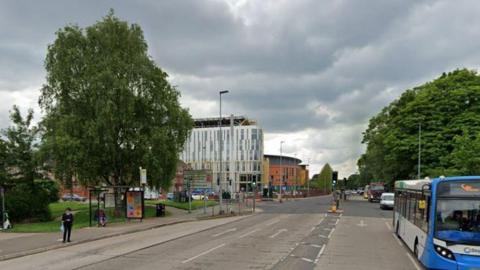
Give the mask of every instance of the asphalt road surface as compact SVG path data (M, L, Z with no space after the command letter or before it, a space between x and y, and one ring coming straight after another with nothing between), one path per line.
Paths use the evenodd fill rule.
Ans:
M331 197L326 196L287 201L283 203L273 202L265 202L258 206L260 212L252 216L189 222L67 247L33 255L0 262L0 269L113 269L241 269L419 269L410 254L397 239L393 237L388 223L391 219L392 212L378 209L378 204L372 204L359 199L345 202L343 214L333 214L327 213Z

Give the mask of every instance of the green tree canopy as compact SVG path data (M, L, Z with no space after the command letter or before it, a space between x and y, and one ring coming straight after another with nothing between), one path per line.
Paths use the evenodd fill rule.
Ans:
M133 185L139 182L139 166L147 168L149 186L168 187L175 173L178 156L193 126L193 122L187 110L182 108L179 103L180 93L167 82L167 74L158 67L148 55L146 42L140 26L122 21L115 17L113 11L99 22L84 29L74 26L67 26L56 33L56 40L49 47L45 62L47 79L42 89L39 104L46 114L42 122L44 129L44 146L53 162L56 175L63 179L70 179L74 176L85 184L96 184L103 182L112 185Z
M332 188L332 179L333 171L330 165L328 163L323 166L323 167L318 175L313 179L312 178L311 186L325 191L330 192Z
M16 184L21 183L33 185L35 179L41 177L38 172L39 164L36 156L38 148L38 128L32 125L33 115L33 110L29 110L26 117L22 117L19 108L14 105L10 114L10 118L13 124L3 131L4 141L0 142L0 162L3 163L2 173L5 181L11 183L15 182Z
M479 147L480 138L480 76L474 71L462 69L441 76L435 80L406 91L401 96L386 107L377 115L370 120L369 125L363 135L363 141L367 146L366 153L361 156L357 163L361 174L360 179L381 180L391 183L395 180L417 178L419 137L421 126L421 177L430 176L468 174L480 174L480 167L472 160L479 160L480 152L474 151L475 147Z

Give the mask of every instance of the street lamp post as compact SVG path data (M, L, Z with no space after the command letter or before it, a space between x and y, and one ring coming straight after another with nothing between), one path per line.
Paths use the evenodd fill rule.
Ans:
M230 92L227 90L222 90L224 91L219 91L219 101L220 99L219 108L219 142L220 140L219 147L219 152L220 150L219 157L219 162L220 160L219 169L219 177L220 181L219 186L219 206L220 214L224 213L223 212L223 197L222 199L223 193L223 185L222 187L223 181L222 177L223 175L223 161L222 157L223 147L223 140L222 127L221 129L222 123L222 95Z
M281 141L280 144L280 162L281 176L280 183L279 200L280 204L282 201L282 188L284 177L283 162L282 158L283 160L282 144L283 146L284 141Z
M256 180L255 178L255 182L252 182L253 196L253 207L252 212L255 213L255 209L256 193Z

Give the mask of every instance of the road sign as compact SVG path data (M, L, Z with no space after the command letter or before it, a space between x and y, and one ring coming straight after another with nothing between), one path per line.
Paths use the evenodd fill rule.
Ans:
M211 188L212 176L212 171L210 170L185 170L184 172L184 176L185 182L190 181L190 187L193 189L204 189Z
M145 185L147 184L147 170L140 167L140 184Z

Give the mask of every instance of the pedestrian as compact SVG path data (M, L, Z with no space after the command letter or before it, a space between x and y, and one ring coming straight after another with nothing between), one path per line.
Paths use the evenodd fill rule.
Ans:
M99 219L100 226L105 227L107 222L107 218L105 212L102 210L100 210Z
M70 208L66 208L65 212L62 216L62 222L64 230L63 233L63 243L67 242L71 242L70 237L74 219L73 213L72 213Z

